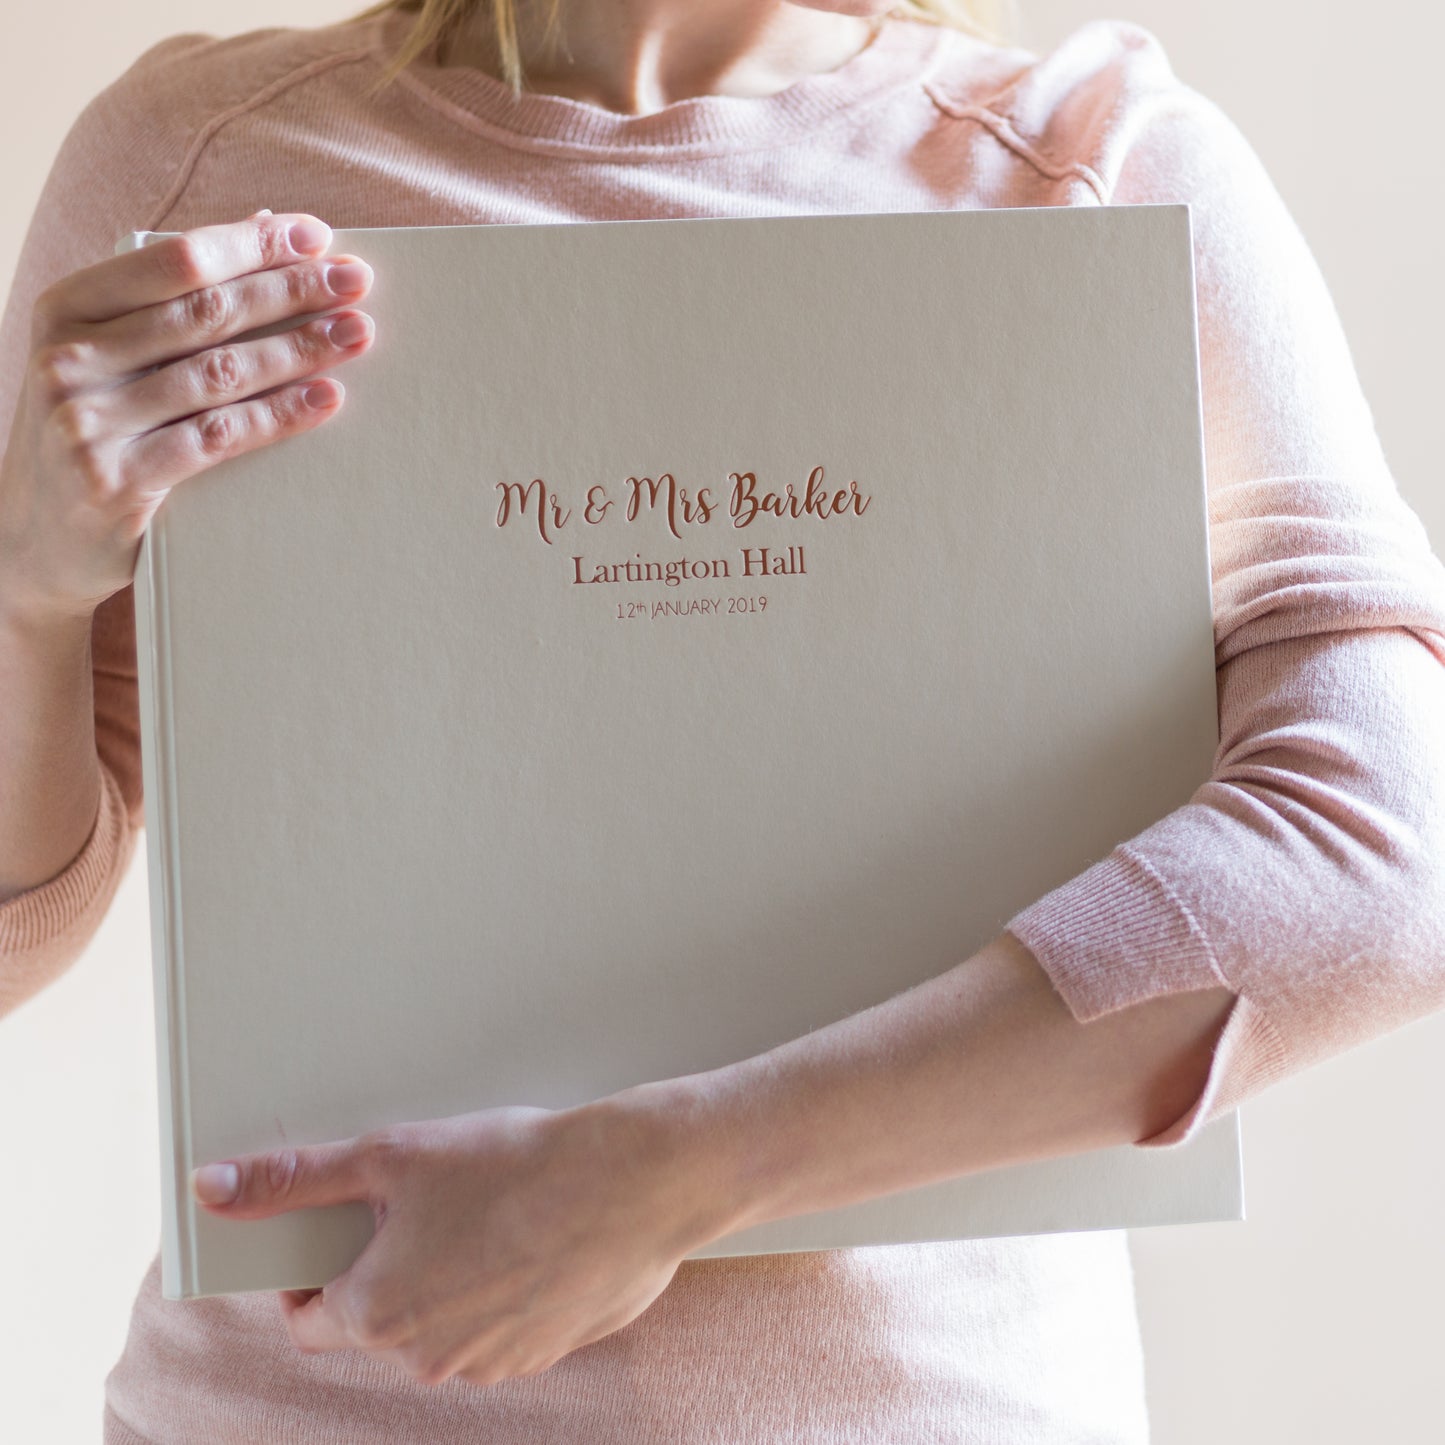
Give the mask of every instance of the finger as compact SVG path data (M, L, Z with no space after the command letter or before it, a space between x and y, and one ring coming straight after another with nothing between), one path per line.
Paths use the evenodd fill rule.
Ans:
M310 1299L321 1293L320 1288L301 1288L278 1291L278 1298L283 1314L287 1316Z
M230 1218L262 1218L293 1209L372 1199L373 1191L370 1172L363 1167L361 1150L356 1139L332 1143L281 1149L204 1165L192 1172L192 1190L198 1201Z
M323 255L331 243L331 227L308 213L282 213L199 227L106 259L68 274L37 298L36 309L45 324L58 327L102 321L258 270L263 270Z
M369 348L377 329L367 312L348 309L256 341L234 341L162 367L95 398L92 404L109 419L110 433L128 438L217 406L226 406L358 356Z
M174 299L134 310L104 322L54 331L50 337L51 371L63 377L67 391L104 386L98 403L125 420L127 434L134 434L192 412L207 402L185 404L202 382L222 375L234 362L223 343L272 335L362 298L375 278L371 267L358 256L346 254L264 270L199 288Z
M148 492L163 492L226 459L259 448L283 436L302 432L322 423L340 407L346 388L333 377L320 377L283 386L267 394L211 410L158 429L128 443L122 463L123 472Z
M296 1290L283 1292L282 1309L292 1341L302 1350L364 1349L380 1353L383 1345L392 1343L389 1337L383 1341L376 1316L377 1285L385 1279L390 1267L385 1256L385 1242L379 1230L352 1264L318 1290ZM393 1325L387 1323L385 1333L389 1334Z
M344 1326L334 1305L334 1297L323 1288L304 1300L283 1303L283 1312L288 1332L294 1345L305 1353L313 1353L357 1348L357 1344Z
M370 316L349 308L337 314L310 320L264 338L215 346L138 377L97 397L92 405L112 418L111 432L129 440L165 424L255 396L360 355L370 347L376 331ZM354 315L361 318L362 334L349 339L336 325Z

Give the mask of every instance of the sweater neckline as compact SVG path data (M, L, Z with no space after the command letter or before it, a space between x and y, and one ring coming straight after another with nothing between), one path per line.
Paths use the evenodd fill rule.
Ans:
M950 27L890 14L867 44L836 69L804 76L781 90L759 98L707 95L677 100L647 115L628 116L570 97L524 91L516 97L507 83L473 66L439 66L432 44L402 70L399 81L466 124L526 149L590 155L626 152L644 155L702 153L770 146L808 132L830 118L927 79L942 55ZM415 17L408 11L383 11L372 34L370 51L385 66L403 42Z

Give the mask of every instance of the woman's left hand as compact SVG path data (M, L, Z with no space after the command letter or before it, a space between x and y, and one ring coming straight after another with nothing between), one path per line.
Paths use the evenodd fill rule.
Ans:
M678 1137L653 1107L630 1108L626 1092L567 1111L510 1105L423 1123L388 1126L347 1141L240 1156L195 1172L195 1196L219 1217L255 1220L293 1209L366 1200L374 1209L376 1232L353 1264L322 1289L283 1290L279 1297L292 1342L305 1353L357 1348L393 1362L423 1384L436 1384L455 1376L480 1385L539 1373L563 1356L628 1324L656 1300L687 1253L728 1231L716 1185L671 1142ZM233 1164L237 1186L233 1202L217 1202L208 1180L229 1176Z

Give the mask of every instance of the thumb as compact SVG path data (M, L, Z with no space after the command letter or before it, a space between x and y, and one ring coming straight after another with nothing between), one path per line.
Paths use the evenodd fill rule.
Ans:
M355 1139L339 1142L270 1151L203 1165L192 1172L192 1188L197 1201L234 1218L262 1218L293 1209L322 1206L371 1198L371 1183L363 1175L361 1152Z

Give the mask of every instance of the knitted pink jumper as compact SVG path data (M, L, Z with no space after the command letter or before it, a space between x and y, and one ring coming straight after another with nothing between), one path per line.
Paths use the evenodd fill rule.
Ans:
M1172 202L1193 206L1222 743L1210 779L1190 800L1009 921L1081 1021L1155 996L1225 984L1238 995L1206 1086L1188 1112L1141 1147L1174 1145L1274 1081L1441 1007L1445 987L1445 572L1395 486L1320 269L1251 145L1218 106L1177 79L1156 36L1131 21L1094 19L1043 55L898 17L848 63L762 98L701 96L634 118L554 95L523 94L476 69L437 66L432 50L384 93L364 94L413 17L394 13L315 29L268 28L225 39L189 33L157 43L86 107L64 140L29 229L0 329L0 420L14 416L35 296L60 276L102 260L130 228L177 229L239 219L259 208L313 212L337 228ZM590 1445L954 1442L995 1445L1138 1445L1147 1439L1139 1336L1125 1232L1105 1232L684 1262L661 1297L633 1323L524 1380L428 1387L359 1352L300 1355L271 1293L163 1302L157 1259L141 1282L127 1346L106 1380L105 1442ZM101 606L93 628L94 706L104 791L91 839L59 876L0 905L0 1010L13 1008L64 972L93 936L131 859L143 818L131 588Z

